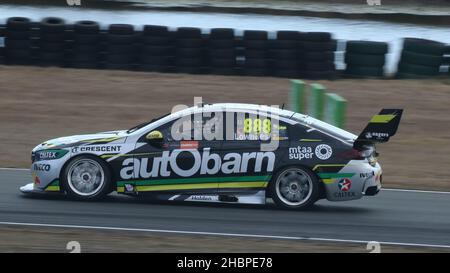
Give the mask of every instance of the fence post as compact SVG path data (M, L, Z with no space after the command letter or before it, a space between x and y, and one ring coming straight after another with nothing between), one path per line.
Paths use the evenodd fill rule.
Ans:
M325 98L326 111L325 112L325 120L326 122L334 125L340 128L344 128L345 126L346 109L347 101L342 97L334 93L326 93Z
M291 87L289 101L289 106L290 110L299 113L304 113L304 102L305 84L303 81L299 80L291 80Z
M309 102L308 107L308 115L309 115L320 120L324 119L323 118L324 102L324 95L326 90L325 87L320 84L314 83L312 85L311 83L310 96L308 102Z

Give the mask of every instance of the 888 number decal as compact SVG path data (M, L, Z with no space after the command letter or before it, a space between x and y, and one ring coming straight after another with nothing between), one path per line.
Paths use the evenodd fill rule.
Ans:
M244 121L244 130L243 130L245 134L260 134L261 132L265 134L270 134L271 132L271 120L266 118L266 119L255 118L255 119L250 118L246 118Z

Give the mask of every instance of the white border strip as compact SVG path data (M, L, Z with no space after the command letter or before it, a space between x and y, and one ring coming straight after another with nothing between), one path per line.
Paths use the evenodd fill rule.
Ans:
M447 194L450 194L450 192L444 191L436 191L426 190L408 189L403 189L385 188L380 189L383 191L389 191L406 192L425 193ZM30 169L22 168L7 168L9 167L4 168L0 167L0 172L1 170L14 171L30 171Z
M95 226L73 225L44 224L38 223L3 222L0 222L0 225L25 226L43 227L68 228L94 230L130 231L135 232L145 232L164 233L192 235L207 235L212 236L235 237L253 238L270 239L295 240L316 241L346 243L366 244L373 241L328 238L308 237L296 237L290 236L268 235L247 234L235 233L222 233L210 232L194 231L172 230L149 229L137 228L109 227ZM424 247L450 249L450 245L423 244L417 243L406 243L383 241L377 241L378 243L386 245L397 246Z

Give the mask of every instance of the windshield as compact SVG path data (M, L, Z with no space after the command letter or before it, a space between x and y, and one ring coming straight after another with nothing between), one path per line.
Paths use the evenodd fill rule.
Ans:
M170 113L153 119L151 121L142 123L135 126L131 128L126 131L128 134L140 129L148 125L165 117L169 115L170 115Z

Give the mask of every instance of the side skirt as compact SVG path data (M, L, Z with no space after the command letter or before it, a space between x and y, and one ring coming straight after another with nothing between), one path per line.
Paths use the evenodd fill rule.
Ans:
M233 193L213 194L192 194L178 193L141 193L143 192L135 193L125 193L123 194L140 195L148 195L158 200L163 201L179 201L196 202L219 203L225 203L248 204L257 204L264 205L266 202L266 194L265 190L260 190L250 194L237 194Z

